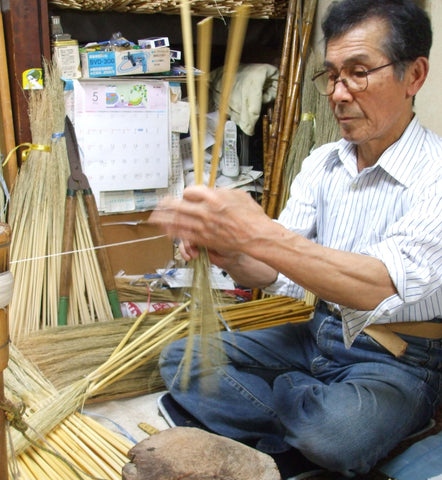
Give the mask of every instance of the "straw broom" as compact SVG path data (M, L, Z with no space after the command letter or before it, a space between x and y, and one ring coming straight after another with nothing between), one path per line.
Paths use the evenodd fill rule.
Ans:
M60 258L67 180L69 173L65 141L63 137L65 115L63 97L63 83L60 79L56 67L45 63L45 90L31 91L29 105L33 143L48 148L51 152L32 149L22 166L12 193L9 214L9 221L13 230L11 250L11 266L16 282L10 313L11 323L11 337L15 339L46 326L57 324L58 298L60 271ZM68 321L73 324L111 318L111 313L94 251L75 253L72 271L72 299ZM86 219L84 207L79 203L74 249L92 249L93 245Z
M58 327L32 333L17 345L21 352L38 367L51 382L59 389L71 384L93 371L106 361L124 337L133 323L133 319L120 319L113 321L77 326ZM217 315L233 330L247 330L267 327L281 323L304 321L308 320L312 310L301 301L297 301L292 298L276 296L254 301L228 305L222 305L216 308ZM94 397L88 397L87 402L119 398L154 392L163 389L164 385L159 373L158 364L158 354L139 367L97 393ZM166 315L148 314L134 333L134 338L140 336ZM190 322L189 313L184 312L176 317L176 321ZM188 334L185 328L181 336Z
M190 263L193 270L193 277L191 293L189 329L185 351L183 358L183 374L181 378L181 384L183 388L187 387L194 344L197 333L201 344L201 353L200 360L203 365L214 361L218 363L224 362L224 352L209 347L208 336L219 334L219 323L214 309L215 299L215 293L211 287L209 271L210 262L207 249L201 247L199 256ZM224 127L227 116L228 105L241 53L247 26L249 7L244 5L239 7L233 19L228 39L221 91L220 101L218 109L218 123L215 133L215 141L212 149L211 168L209 182L209 187L214 187L218 168L219 158L223 140ZM186 79L190 108L190 129L192 145L192 152L196 184L203 184L204 159L202 141L205 136L205 131L198 133L196 117L196 99L193 72L193 48L189 2L181 0L181 17L183 36L183 44L187 75ZM205 73L210 69L211 21L206 20L199 23L198 28L198 59L201 63L200 67ZM200 127L205 128L205 118L207 111L208 85L207 76L203 76L199 91L200 103Z

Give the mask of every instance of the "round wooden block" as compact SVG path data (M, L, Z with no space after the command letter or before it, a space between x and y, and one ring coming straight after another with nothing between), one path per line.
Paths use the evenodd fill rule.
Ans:
M233 440L195 428L185 427L175 427L153 435L134 446L129 453L130 463L123 467L123 480L258 480L281 480L281 476L273 459L268 455Z

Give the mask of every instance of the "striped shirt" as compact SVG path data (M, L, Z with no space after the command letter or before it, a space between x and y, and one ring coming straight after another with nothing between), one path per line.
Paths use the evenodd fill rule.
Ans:
M369 324L414 321L426 321L442 317L442 138L421 126L415 116L401 138L386 150L375 165L358 172L354 145L344 140L318 147L304 162L302 169L291 186L291 196L278 221L290 230L327 247L376 257L385 264L398 293L385 299L373 311L361 311L341 306L345 345L349 347L358 334ZM302 298L303 289L281 274L270 288L271 292Z

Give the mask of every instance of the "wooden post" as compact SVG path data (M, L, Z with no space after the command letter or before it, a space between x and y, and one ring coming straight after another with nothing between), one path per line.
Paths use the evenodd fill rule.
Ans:
M31 68L42 68L42 57L51 59L48 5L47 0L15 0L11 1L1 0L2 13L9 75L9 82L14 123L14 128L16 145L31 141L30 125L28 111L28 97L22 87L22 78L23 72Z
M3 372L8 365L9 353L9 339L8 316L7 306L0 310L0 402L5 401ZM9 249L11 234L11 230L8 224L0 223L0 274L9 270ZM0 411L0 479L8 479L8 462L6 436L6 420L3 411Z
M5 158L15 147L15 140L11 100L8 73L6 49L2 17L0 15L0 109L1 113L0 140L0 149ZM17 160L15 152L9 160L3 172L9 191L11 189L17 174Z

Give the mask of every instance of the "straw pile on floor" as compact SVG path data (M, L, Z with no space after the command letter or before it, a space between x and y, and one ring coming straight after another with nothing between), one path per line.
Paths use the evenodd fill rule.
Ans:
M89 11L107 11L124 12L146 14L162 13L169 14L178 14L180 10L180 0L73 0L50 0L50 4L57 7ZM241 0L189 0L192 15L220 17L219 16L231 16L241 4L245 2ZM252 7L251 12L251 18L284 18L287 11L287 0L258 0L250 3Z

